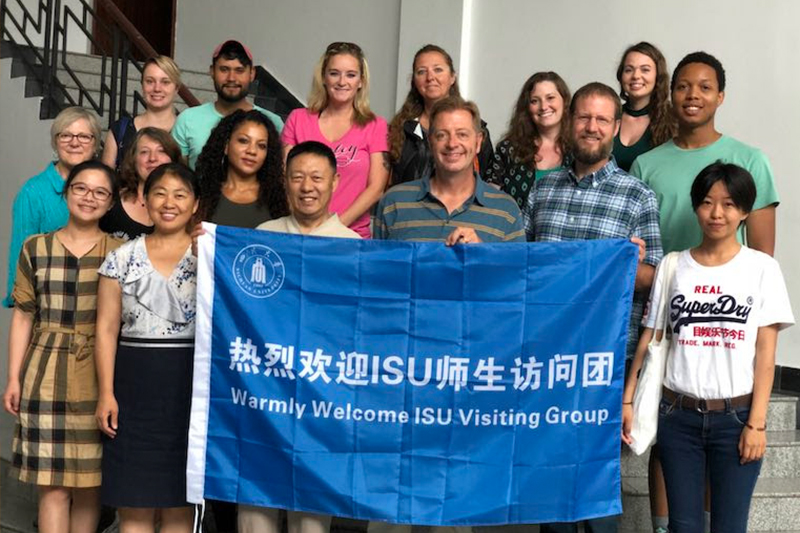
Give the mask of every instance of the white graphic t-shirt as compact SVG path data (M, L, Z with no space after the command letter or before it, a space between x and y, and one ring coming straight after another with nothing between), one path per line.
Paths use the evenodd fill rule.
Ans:
M759 327L778 324L781 330L795 323L783 277L778 263L771 256L742 246L739 253L725 265L709 267L701 265L694 260L688 250L680 252L670 289L667 309L673 333L670 348L664 385L671 390L703 399L730 398L750 393L753 389L756 339ZM661 295L662 272L659 267L651 293L650 311L658 309ZM646 314L642 323L649 328L654 328L656 317L654 311Z

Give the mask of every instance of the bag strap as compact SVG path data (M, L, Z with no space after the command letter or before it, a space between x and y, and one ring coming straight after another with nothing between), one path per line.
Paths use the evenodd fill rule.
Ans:
M130 119L127 115L123 115L118 122L117 127L114 132L117 142L118 154L121 154L123 149L123 143L126 130L127 130Z
M669 324L668 305L669 291L679 256L680 252L672 252L662 259L663 270L661 292L655 323L655 330L662 330L662 340L666 335L667 329Z

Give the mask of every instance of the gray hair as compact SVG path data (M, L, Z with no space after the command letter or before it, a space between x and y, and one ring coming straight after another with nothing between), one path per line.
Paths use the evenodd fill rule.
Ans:
M99 150L101 139L101 129L97 116L82 107L74 106L65 109L60 112L54 120L50 128L51 144L52 148L57 151L57 136L78 120L82 119L86 120L94 137L94 150L95 154Z

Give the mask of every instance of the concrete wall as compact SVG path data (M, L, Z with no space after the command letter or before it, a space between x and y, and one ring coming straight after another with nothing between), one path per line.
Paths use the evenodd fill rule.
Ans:
M374 111L384 116L392 116L395 106L394 81L397 71L400 8L401 0L340 0L336 2L323 2L316 0L295 0L288 2L273 0L239 0L235 3L212 0L178 0L175 59L182 68L193 70L207 70L211 62L211 54L216 46L227 39L237 38L251 49L256 63L263 65L302 101L306 100L311 84L313 68L329 43L336 41L352 41L360 45L366 54L373 82L371 86L371 101ZM388 91L386 80L392 80Z
M798 166L797 145L800 134L800 103L796 96L800 81L800 75L794 67L800 54L800 35L796 30L796 21L800 19L800 3L790 0L753 3L746 0L672 0L668 5L658 2L636 2L636 14L630 14L632 3L627 0L550 2L525 0L474 0L472 8L471 64L469 70L470 97L477 101L495 139L499 139L506 128L512 107L522 84L529 75L540 70L557 70L573 91L589 81L601 81L616 87L615 73L620 54L629 45L642 40L649 40L663 51L670 69L688 52L704 50L718 57L725 67L727 82L725 102L717 114L717 129L763 150L771 161L782 203L777 212L777 258L781 264L796 314L800 318L800 252L792 236L800 225L800 181L793 179ZM794 327L780 334L777 359L779 364L800 368L800 327Z
M394 109L385 115L389 121L404 102L410 87L414 54L423 46L430 43L436 44L448 51L452 58L457 71L460 73L462 47L465 43L463 29L465 15L469 16L470 12L463 0L438 0L433 2L425 0L403 0L401 8L399 46L397 52L398 59L396 77L396 99ZM379 87L377 80L374 84L376 90L389 90L389 80L382 80L384 87Z
M313 65L329 42L342 39L357 42L366 50L372 72L372 101L377 112L390 119L407 90L412 53L429 41L443 45L454 56L466 97L477 100L496 140L502 135L519 86L532 71L548 69L559 71L573 89L596 79L611 84L619 54L627 45L646 38L661 47L672 68L685 53L703 48L721 58L729 75L726 100L718 114L719 129L763 149L771 159L783 203L778 210L777 257L781 262L796 312L800 315L800 251L793 246L792 231L800 226L800 182L791 179L797 166L795 145L800 136L800 101L794 95L800 85L800 74L792 68L800 54L800 36L793 27L800 18L800 3L790 0L776 0L755 4L746 0L675 0L667 7L657 2L640 2L633 17L627 0L574 0L561 4L536 0L340 0L336 3L319 0L298 0L291 2L244 0L226 4L210 0L178 0L176 58L185 69L206 70L214 47L227 38L238 37L251 47L258 63L266 64L291 91L304 98L309 89ZM42 169L52 154L48 140L49 123L38 121L38 99L23 99L23 80L8 80L9 60L2 60L0 72L0 164L4 170L0 186L0 211L9 221L12 199L24 180ZM800 368L800 326L780 334L778 363ZM0 231L0 277L4 284L9 230L7 222ZM0 311L0 346L6 346L8 311ZM0 383L5 383L5 358L0 366ZM9 426L2 418L0 428Z
M53 151L50 145L49 132L51 121L38 121L39 105L39 98L24 98L24 78L10 79L10 71L11 59L1 59L0 64L0 126L0 165L2 169L2 178L0 182L0 273L3 297L5 293L8 265L8 252L12 204L18 190L27 179L41 171L53 157ZM7 379L7 361L8 331L11 315L11 310L0 307L0 351L3 355L0 359L0 385L4 392ZM11 432L13 428L13 418L0 408L0 457L10 458Z
M90 40L79 28L72 17L65 19L64 14L68 8L79 21L83 13L83 8L80 0L62 0L60 22L66 26L68 36L66 46L67 51L78 53L88 53L90 49ZM9 11L21 26L23 19L23 11L20 4L27 9L34 21L38 19L39 15L37 11L38 5L38 0L8 0L6 4ZM43 33L37 34L32 28L29 21L27 34L35 46L42 46L44 42ZM19 33L13 24L9 24L8 28L16 42L25 42L19 39ZM92 6L94 1L88 0L88 4ZM42 24L42 32L45 26Z
M237 3L237 14L233 16L230 5L210 0L179 0L176 57L184 68L207 69L211 49L224 39L237 36L251 46L258 62L266 64L297 96L306 96L314 63L328 42L339 40L357 41L367 52L372 72L372 99L375 110L389 120L407 94L413 52L429 41L443 46L453 55L464 95L478 103L496 141L504 132L520 85L536 70L555 70L563 76L573 90L594 79L616 85L614 75L619 56L627 45L646 39L661 47L671 68L688 52L705 49L720 58L727 70L728 88L717 122L720 130L764 150L771 160L783 202L778 211L777 258L781 261L793 301L800 307L800 251L791 246L791 232L800 222L800 210L792 207L800 195L800 183L790 178L797 163L792 156L800 131L800 101L795 98L800 76L792 66L800 54L800 36L793 27L800 18L800 3L790 0L753 3L746 0L674 0L667 6L657 2L638 2L634 14L629 0L546 2L542 0L394 0L390 1L344 0L335 3L311 0L291 2L249 0ZM800 327L781 334L778 363L800 368Z

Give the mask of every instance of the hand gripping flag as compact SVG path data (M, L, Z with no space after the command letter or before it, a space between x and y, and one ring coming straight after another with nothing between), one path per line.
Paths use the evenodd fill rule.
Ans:
M548 244L484 244L447 247L442 244L315 238L207 225L200 244L195 372L187 472L189 502L206 498L365 519L431 525L477 525L571 521L620 513L620 423L626 337L636 268L637 248L626 241L588 241Z

